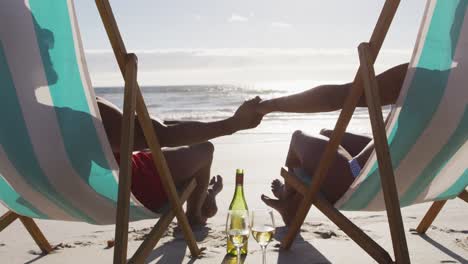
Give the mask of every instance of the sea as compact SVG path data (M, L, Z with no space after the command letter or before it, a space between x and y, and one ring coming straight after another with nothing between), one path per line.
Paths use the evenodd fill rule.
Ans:
M257 85L236 85L181 85L159 86L147 86L141 87L146 104L150 113L154 117L164 121L196 121L207 122L225 119L231 116L244 101L257 96L266 99L292 94L301 91L289 87L267 88ZM214 140L218 144L234 144L240 140L246 140L250 143L286 142L290 140L291 134L298 129L311 134L317 134L323 128L333 129L340 113L336 112L318 113L271 113L265 116L259 126L253 129L241 131L232 136ZM371 128L367 108L357 108L351 121L347 131L371 136ZM97 95L103 97L121 108L123 104L123 87L98 87L94 89ZM384 114L388 113L389 107L383 109Z

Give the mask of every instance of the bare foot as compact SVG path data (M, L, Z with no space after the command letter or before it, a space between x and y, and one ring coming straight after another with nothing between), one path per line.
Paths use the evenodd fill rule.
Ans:
M299 202L295 201L296 200L295 196L285 200L282 200L272 199L265 195L262 195L261 198L262 200L266 205L271 207L279 212L286 226L289 226L292 221L293 220L297 210Z
M208 187L208 191L210 194L210 192L214 194L215 196L221 192L223 188L223 178L219 175L215 176L217 177L212 177L212 179L211 179Z
M285 190L284 189L284 185L280 180L276 179L272 181L271 186L271 190L275 197L281 200L285 198L284 195Z
M222 177L218 175L218 176L212 178L209 184L206 197L203 205L202 206L202 216L206 218L209 218L214 216L217 212L218 208L217 209L216 199L216 195L220 193L223 188L223 181Z

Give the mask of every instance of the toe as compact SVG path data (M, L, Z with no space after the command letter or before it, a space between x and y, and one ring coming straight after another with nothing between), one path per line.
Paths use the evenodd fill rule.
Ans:
M223 178L219 175L217 175L216 178L217 182L219 182L222 186L223 182Z
M223 189L223 180L221 176L217 175L216 177L213 177L212 182L214 183L210 184L212 187L212 189L216 195L217 194Z
M275 197L281 199L283 198L284 184L279 180L277 179L273 181L271 185L271 190Z
M280 180L276 179L272 182L272 186L276 187L280 187L284 185L283 184Z
M216 182L216 177L212 177L209 183L209 185L214 185Z

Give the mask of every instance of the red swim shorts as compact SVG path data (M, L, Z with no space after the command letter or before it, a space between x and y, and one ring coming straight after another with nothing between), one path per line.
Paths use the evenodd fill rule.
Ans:
M131 190L134 196L147 208L156 213L168 200L167 195L164 189L159 175L153 163L151 152L139 151L141 152L134 152L132 156L132 179ZM120 162L120 158L118 154L115 155L117 162Z

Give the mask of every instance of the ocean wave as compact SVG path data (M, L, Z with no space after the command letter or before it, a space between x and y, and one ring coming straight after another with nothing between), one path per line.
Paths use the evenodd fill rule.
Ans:
M142 88L146 103L151 114L160 119L167 121L200 121L205 122L225 119L233 115L237 108L241 105L243 101L256 95L268 98L284 95L292 91L277 89L262 89L253 86L225 85L181 85L177 86L147 86ZM333 128L340 114L339 110L334 112L316 113L281 113L277 112L271 113L265 116L259 129L252 130L250 133L259 134L290 134L296 129L312 129L314 131L324 127ZM96 94L109 100L120 107L122 106L123 98L123 89L118 87L99 87L95 89ZM366 128L370 126L368 112L367 108L357 108L353 116L350 127L353 123ZM388 113L390 107L383 107L384 116Z
M225 119L231 117L235 111L187 111L175 110L173 111L151 111L151 113L159 118L164 120L175 121L211 121ZM317 114L313 115L287 114L281 115L268 115L263 118L264 121L277 121L284 122L282 121L301 120L337 120L338 115L332 116L322 116Z
M206 93L218 93L225 94L226 92L230 93L249 94L256 94L260 95L271 94L286 93L287 91L283 89L274 89L262 88L251 86L220 85L179 85L181 86L176 85L172 86L147 86L141 87L142 92L147 94L158 93L165 94L169 93L178 94L183 94L200 93L206 95ZM95 91L100 94L123 94L123 87L95 87Z

